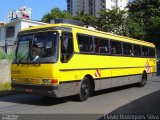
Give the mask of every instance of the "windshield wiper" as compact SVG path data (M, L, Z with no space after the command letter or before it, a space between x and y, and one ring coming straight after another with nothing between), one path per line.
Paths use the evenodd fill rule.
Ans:
M35 58L30 62L33 63L39 64L39 56L37 56L39 55L35 56Z
M35 56L35 58L30 62L36 62L38 60L39 56Z

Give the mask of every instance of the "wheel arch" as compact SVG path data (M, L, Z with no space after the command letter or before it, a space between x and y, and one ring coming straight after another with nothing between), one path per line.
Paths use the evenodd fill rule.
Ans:
M90 74L88 74L84 76L87 77L89 80L91 84L91 92L94 92L95 90L95 82L93 78Z
M142 74L142 78L143 78L145 74L146 77L146 82L148 80L147 77L147 73L145 69Z

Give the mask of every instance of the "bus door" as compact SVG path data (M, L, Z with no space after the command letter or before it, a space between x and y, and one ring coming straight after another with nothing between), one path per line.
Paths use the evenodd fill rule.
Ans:
M75 72L73 68L74 68L74 64L77 64L73 62L72 61L71 57L72 58L74 53L73 40L73 35L72 33L67 31L68 32L62 32L61 42L60 53L60 63L61 61L60 68L60 74L61 78L60 82L61 90L60 92L62 97L63 96L75 94L76 88L76 84L74 76L75 76Z

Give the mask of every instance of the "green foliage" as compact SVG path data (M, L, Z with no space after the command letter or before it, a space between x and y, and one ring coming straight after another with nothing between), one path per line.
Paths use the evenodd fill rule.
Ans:
M134 0L133 2L129 3L128 7L129 9L129 17L137 23L139 23L145 34L142 35L141 38L154 43L159 50L160 48L160 40L159 42L160 34L160 16L160 0Z
M133 38L140 39L144 39L144 37L146 34L146 33L140 23L139 23L128 17L127 17L124 22L124 27L125 29L123 31L123 35L126 36Z
M58 8L55 8L51 10L50 13L45 14L42 19L43 22L49 23L50 21L51 20L57 18L63 18L68 19L72 19L72 16L71 15L68 11L64 10L66 11L62 11Z
M160 4L160 0L134 0L134 1L128 4L129 12L130 13L132 14L129 14L131 18L143 25L148 25L148 23L152 17L159 16L160 16L160 12L159 8Z
M159 41L160 37L160 17L158 16L156 16L149 19L151 20L147 23L149 24L147 30L146 28L147 33L147 37L146 35L148 41L151 42L152 42L156 45L157 49L160 49L160 39Z
M110 9L103 11L102 10L99 14L99 18L97 20L97 25L99 29L107 32L111 32L116 34L123 35L123 32L125 28L124 27L124 23L126 16L126 12L117 8L113 8L115 9L109 10Z
M3 84L0 83L0 93L2 91L6 91L11 90L11 83L7 83Z
M83 11L77 14L77 15L72 18L75 20L77 20L82 22L86 24L86 25L95 26L96 24L95 25L96 21L96 18L95 17L88 14Z
M160 0L133 0L135 1L129 3L128 6L128 11L124 11L116 8L109 10L101 11L99 14L99 18L95 18L95 17L89 15L83 11L82 12L77 14L76 16L72 17L68 11L61 11L60 9L56 8L52 9L50 13L47 13L42 19L43 22L48 22L52 19L57 18L61 18L78 20L82 22L86 23L86 25L90 25L104 31L126 36L138 39L147 40L147 41L155 43L156 47L160 50L160 39L159 41L160 35L160 6Z
M14 51L10 52L10 53L6 55L6 59L9 59L11 61L14 59L15 55L15 51Z
M5 59L6 57L6 53L2 50L0 50L0 59Z
M51 19L50 16L50 14L48 13L44 15L42 19L43 22L49 23Z
M11 62L14 58L15 52L13 50L12 52L7 54L2 50L0 50L0 59L9 59Z

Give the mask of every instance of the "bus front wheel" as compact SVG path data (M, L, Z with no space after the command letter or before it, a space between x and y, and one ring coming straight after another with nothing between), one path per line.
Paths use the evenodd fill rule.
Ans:
M140 86L138 87L144 87L146 83L147 79L147 75L146 72L143 72L141 80L138 85Z
M86 77L85 76L81 82L80 87L78 98L78 99L83 102L84 101L85 101L89 98L91 90L91 85L89 79Z

